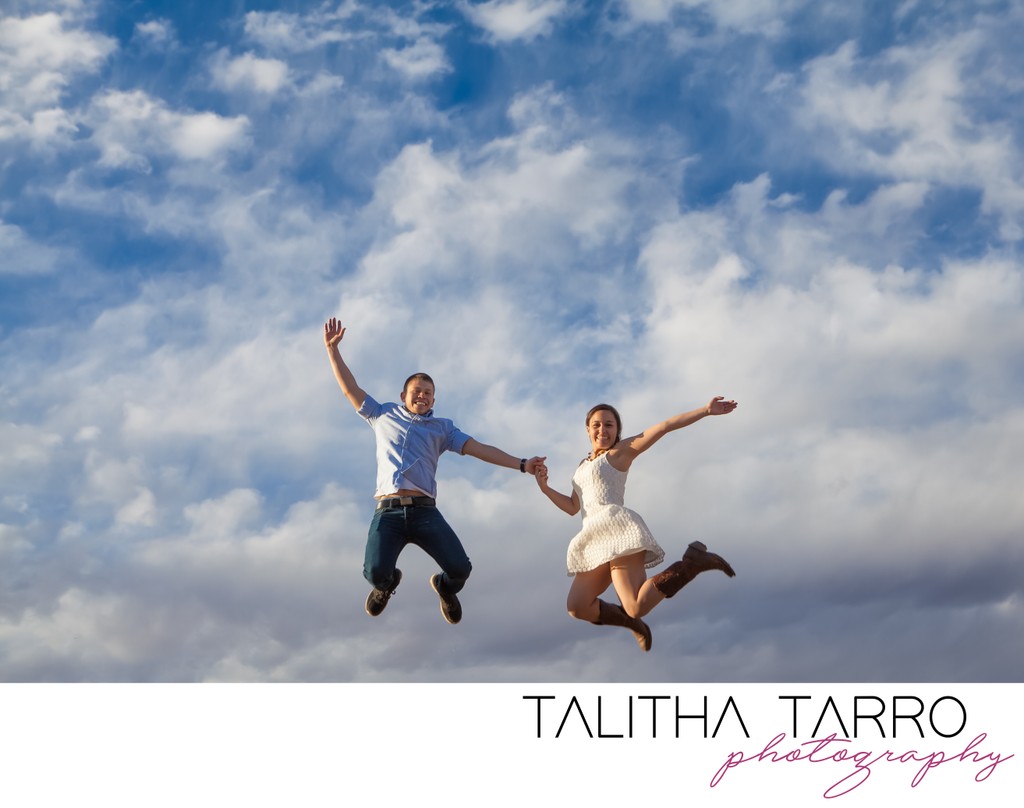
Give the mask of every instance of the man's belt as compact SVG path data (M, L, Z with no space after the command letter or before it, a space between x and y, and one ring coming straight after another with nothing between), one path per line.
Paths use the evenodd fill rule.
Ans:
M382 499L377 502L376 510L382 510L403 507L408 507L425 506L432 507L436 505L435 498L424 496L402 496Z

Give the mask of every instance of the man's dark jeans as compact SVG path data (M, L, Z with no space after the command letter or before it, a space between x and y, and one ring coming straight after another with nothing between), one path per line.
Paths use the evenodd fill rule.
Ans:
M419 505L376 510L369 529L364 562L364 577L376 588L385 589L391 584L399 555L408 544L416 544L436 561L442 570L441 587L446 594L456 594L462 589L473 567L459 539L436 507Z

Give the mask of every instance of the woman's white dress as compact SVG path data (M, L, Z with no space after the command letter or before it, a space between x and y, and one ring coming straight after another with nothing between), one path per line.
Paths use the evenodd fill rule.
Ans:
M615 558L645 551L645 567L657 566L664 558L664 553L639 514L623 506L627 473L613 468L606 453L593 460L584 460L577 469L572 480L573 488L580 500L583 522L581 530L570 542L567 552L567 568L569 576L594 569Z

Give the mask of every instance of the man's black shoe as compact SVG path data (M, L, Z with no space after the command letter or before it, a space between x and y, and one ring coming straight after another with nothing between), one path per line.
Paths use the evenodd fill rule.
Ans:
M443 592L441 588L441 574L436 574L430 578L431 587L438 595L440 599L440 610L445 620L450 624L456 624L462 619L462 607L456 595Z
M381 614L385 608L391 596L397 588L403 575L399 569L395 569L393 577L390 586L386 589L374 588L367 597L365 604L365 610L368 615L373 616L377 616Z

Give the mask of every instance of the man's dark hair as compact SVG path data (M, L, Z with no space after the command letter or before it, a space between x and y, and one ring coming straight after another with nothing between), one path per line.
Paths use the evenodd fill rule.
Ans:
M425 373L419 372L411 375L406 379L402 389L403 395L407 390L408 386L412 381L417 380L428 382L436 389L436 385L431 377Z

